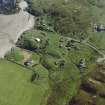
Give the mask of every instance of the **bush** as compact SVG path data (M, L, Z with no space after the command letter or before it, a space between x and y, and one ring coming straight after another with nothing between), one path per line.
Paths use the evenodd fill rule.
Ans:
M42 35L41 31L36 30L32 30L26 33L24 33L24 34L21 38L21 40L20 38L17 44L21 47L32 51L41 52L43 50L44 52L44 50L48 44L48 40L46 36ZM37 39L41 40L38 42Z
M80 32L81 33L87 33L90 27L91 27L91 23L93 22L93 19L90 11L85 7L81 7L78 9L76 9L78 6L74 4L75 5L71 5L69 4L65 6L63 5L57 6L55 3L54 5L50 7L49 12L49 14L51 18L53 21L53 23L52 23L54 27L55 31L56 31L66 36L70 36L72 34L78 36Z

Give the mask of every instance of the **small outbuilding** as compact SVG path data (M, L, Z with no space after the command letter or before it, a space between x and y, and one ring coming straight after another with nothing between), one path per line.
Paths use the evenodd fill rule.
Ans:
M85 58L81 59L80 58L79 64L77 66L80 68L86 68L86 62Z
M63 43L59 44L59 48L63 48L65 46L62 44Z
M25 62L24 63L25 66L29 66L33 65L34 61L33 60L29 60Z
M75 48L76 48L76 45L74 40L69 40L67 43L66 47Z
M101 32L105 31L105 26L101 24L102 25L97 25L96 23L93 27L93 31L96 32Z

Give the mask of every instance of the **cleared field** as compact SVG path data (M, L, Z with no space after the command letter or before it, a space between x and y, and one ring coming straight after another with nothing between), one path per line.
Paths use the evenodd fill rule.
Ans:
M30 79L32 75L32 71L30 71L27 69L21 67L10 62L4 60L0 60L0 105L40 105L41 100L43 100L43 94L44 96L46 89L49 87L45 84L47 83L41 84L34 84L30 82ZM38 70L40 70L44 68L38 67ZM42 71L41 73L43 74Z

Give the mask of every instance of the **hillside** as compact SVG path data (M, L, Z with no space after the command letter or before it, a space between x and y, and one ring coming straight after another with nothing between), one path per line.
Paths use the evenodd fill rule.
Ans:
M105 14L104 12L105 8L105 1L101 0L26 0L28 4L26 8L21 10L19 13L11 15L6 15L7 18L5 22L1 17L1 26L0 28L4 34L5 31L12 36L8 38L8 43L2 44L7 48L10 43L15 41L16 43L12 49L6 53L5 58L0 60L0 73L1 77L0 88L0 105L86 105L104 105L105 101L105 24L104 20ZM32 29L26 31L29 21L30 17L36 21L31 21L31 25L34 26ZM20 37L15 34L22 31L21 35ZM5 41L0 39L2 43ZM3 33L1 37L4 38Z
M92 65L97 65L96 62L96 61L99 57L103 57L100 54L100 52L104 53L104 32L93 32L93 25L96 24L100 24L105 25L104 19L105 15L104 13L105 5L105 1L101 0L57 0L50 1L52 0L43 0L39 2L37 0L33 0L29 2L30 7L29 12L39 17L41 16L41 21L40 25L36 26L38 29L39 30L40 29L45 30L46 28L42 26L46 24L49 28L50 27L56 32L60 34L60 36L73 38L79 40L87 40L87 43L90 44L90 43L94 46L89 45L93 50L93 52L89 54L90 51L88 47L89 53L87 50L87 54L82 53L85 52L82 48L82 46L77 45L79 44L75 45L80 47L78 48L81 49L81 54L76 56L76 51L73 51L74 55L71 54L72 51L69 52L68 55L70 58L70 60L67 60L67 58L65 58L67 62L71 61L72 63L76 64L79 62L80 58L85 58L87 61L86 55L87 55ZM48 101L47 105L65 105L65 102L63 102L64 96L60 99L60 96L63 94L57 93L66 90L64 89L60 91L60 86L62 87L62 85L58 85L59 84L53 83L55 84L52 88L51 94L49 98L48 97ZM81 96L84 91L82 90L80 90L80 92L77 97L76 103L72 104L83 105L88 103L87 102L92 100L92 97L89 97L90 95L88 96L87 101L85 101L85 96L83 93L83 97ZM92 66L89 64L87 64L91 67L87 67L87 73L85 69L83 72L82 70L83 74L79 76L84 79L87 74L90 76L91 73L88 74L88 72L97 72L97 69L94 69L97 67ZM99 98L97 98L95 105L104 105L104 98L99 96ZM51 62L48 60L46 65L49 67L51 66L48 65L53 65L47 70L54 69L54 65L48 63L50 63ZM57 51L58 50L53 51L53 48L50 48L52 52L50 53L53 53ZM98 75L94 77L96 77L99 75L100 78L104 80L104 77L101 78L100 74L96 74ZM72 94L71 91L73 92L73 90L68 90L68 95L70 91L71 95ZM68 67L71 72L72 70L72 66L71 66L69 67ZM71 89L73 88L69 86L65 86L65 88L69 87L69 89ZM91 105L93 103L91 102L87 105ZM98 91L102 91L100 87ZM67 94L66 91L65 92L65 98ZM72 96L76 96L74 92ZM83 98L78 99L78 97L82 97ZM78 75L74 74L75 77L78 77L76 76ZM57 91L56 89L59 87L59 88ZM73 75L73 73L70 75L69 76ZM56 101L55 97L56 98L58 99ZM102 86L103 88L104 90L104 86ZM87 93L85 94L89 94L91 93ZM67 55L66 53L65 57ZM60 56L63 57L63 55ZM56 73L55 71L54 75ZM86 82L85 80L84 84ZM104 85L104 83L101 84ZM85 85L88 86L88 84ZM95 87L98 88L98 86ZM69 99L71 99L70 96ZM55 39L54 42L55 44ZM99 55L96 54L98 54L99 52ZM100 44L99 42L100 40ZM80 104L79 102L80 100Z

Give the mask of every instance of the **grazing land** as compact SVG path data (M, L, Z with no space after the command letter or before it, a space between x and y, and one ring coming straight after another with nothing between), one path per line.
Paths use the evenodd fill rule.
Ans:
M36 84L35 86L35 84L30 82L32 74L34 73L28 69L25 68L18 65L5 60L0 60L0 105L40 105L41 101L42 100L44 95L46 91L48 86L47 85L47 81L45 84L45 82L41 84ZM40 66L35 68L36 69L38 69L39 73L39 74L43 76L44 74L48 75L41 70L44 69Z

